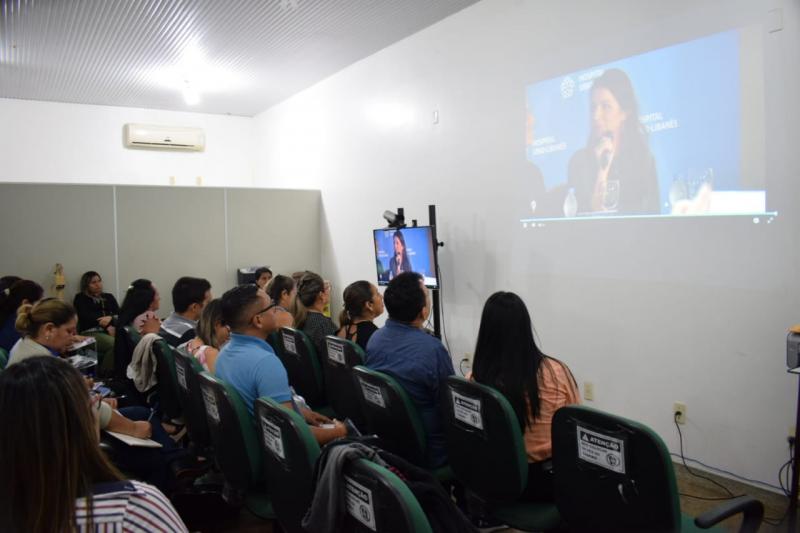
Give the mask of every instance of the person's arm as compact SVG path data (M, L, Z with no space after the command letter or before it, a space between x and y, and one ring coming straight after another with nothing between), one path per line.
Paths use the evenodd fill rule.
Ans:
M103 429L110 431L124 434L144 439L149 439L152 435L152 428L149 421L134 421L125 417L115 410L112 410L110 419L107 426Z
M343 423L337 420L333 420L334 428L323 428L316 425L312 424L304 412L303 414L309 424L309 428L316 441L321 445L327 444L328 442L347 435L347 430ZM281 404L283 406L288 410L293 411L292 403L289 401ZM328 418L308 410L309 415L313 418L317 417Z
M215 371L216 361L220 351L212 347L208 347L205 351L205 360L209 373L215 376Z

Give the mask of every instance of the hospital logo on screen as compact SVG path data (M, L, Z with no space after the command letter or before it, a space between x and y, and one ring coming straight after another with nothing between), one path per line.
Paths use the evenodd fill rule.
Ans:
M563 99L567 99L573 96L575 87L575 81L569 75L562 80L560 87L561 93Z

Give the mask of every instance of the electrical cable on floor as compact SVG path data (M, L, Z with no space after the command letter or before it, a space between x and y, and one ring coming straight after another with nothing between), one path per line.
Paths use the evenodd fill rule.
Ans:
M789 458L780 468L778 476L780 485L787 497L790 497L790 492L787 488L790 484L789 475L791 471L790 467L793 461L794 451L794 444L791 440L789 443ZM762 521L773 526L780 526L788 516L790 506L788 502L785 513L779 518L763 517ZM782 474L785 468L786 472L786 486L785 488L784 486Z
M742 496L740 495L734 495L730 489L710 477L704 476L693 471L687 464L683 451L683 439L682 434L678 420L679 413L674 413L674 422L678 431L679 435L680 456L685 467L688 473L696 477L706 480L723 489L729 496L725 498L715 498L721 500L727 500ZM681 495L698 499L708 499L702 497L685 494Z
M735 473L716 467L704 463L696 459L689 457L685 457L686 461L694 463L708 470L720 473L749 484L758 485L770 488L774 490L781 491L780 487L766 482L745 477ZM681 458L680 454L676 453L670 453L671 457Z
M692 475L709 481L725 490L730 495L726 497L705 497L684 493L679 493L680 496L701 500L710 501L726 501L743 495L736 496L729 488L708 477L698 474L690 469L683 451L683 442L682 433L678 421L678 415L677 411L674 415L674 421L679 435L680 457L687 471ZM791 442L789 446L790 459L780 467L778 475L779 481L782 491L788 495L783 485L782 474L785 468L791 464L793 455L793 445ZM710 467L697 460L691 459L690 460L710 469L717 470L741 479L762 484L774 488L778 488L766 483L746 478L718 468ZM780 526L788 515L789 505L781 518L776 518L764 516L762 519L763 522L773 526ZM787 475L790 470L788 468Z

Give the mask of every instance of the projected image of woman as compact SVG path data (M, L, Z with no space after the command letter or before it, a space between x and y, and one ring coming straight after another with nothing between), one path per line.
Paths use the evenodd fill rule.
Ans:
M609 69L594 81L590 94L590 133L586 147L576 152L569 161L568 186L574 189L578 213L602 213L647 214L660 212L659 191L654 158L649 148L646 134L639 120L639 106L630 79L621 69Z
M401 273L413 271L411 263L407 253L405 241L402 233L399 230L394 233L393 238L394 253L390 260L389 267L390 280Z

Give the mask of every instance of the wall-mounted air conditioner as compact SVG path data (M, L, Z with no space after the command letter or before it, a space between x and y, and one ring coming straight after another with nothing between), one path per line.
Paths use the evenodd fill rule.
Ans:
M128 123L124 125L124 143L127 148L151 148L181 150L203 151L205 146L205 136L203 130L199 128L177 127Z

